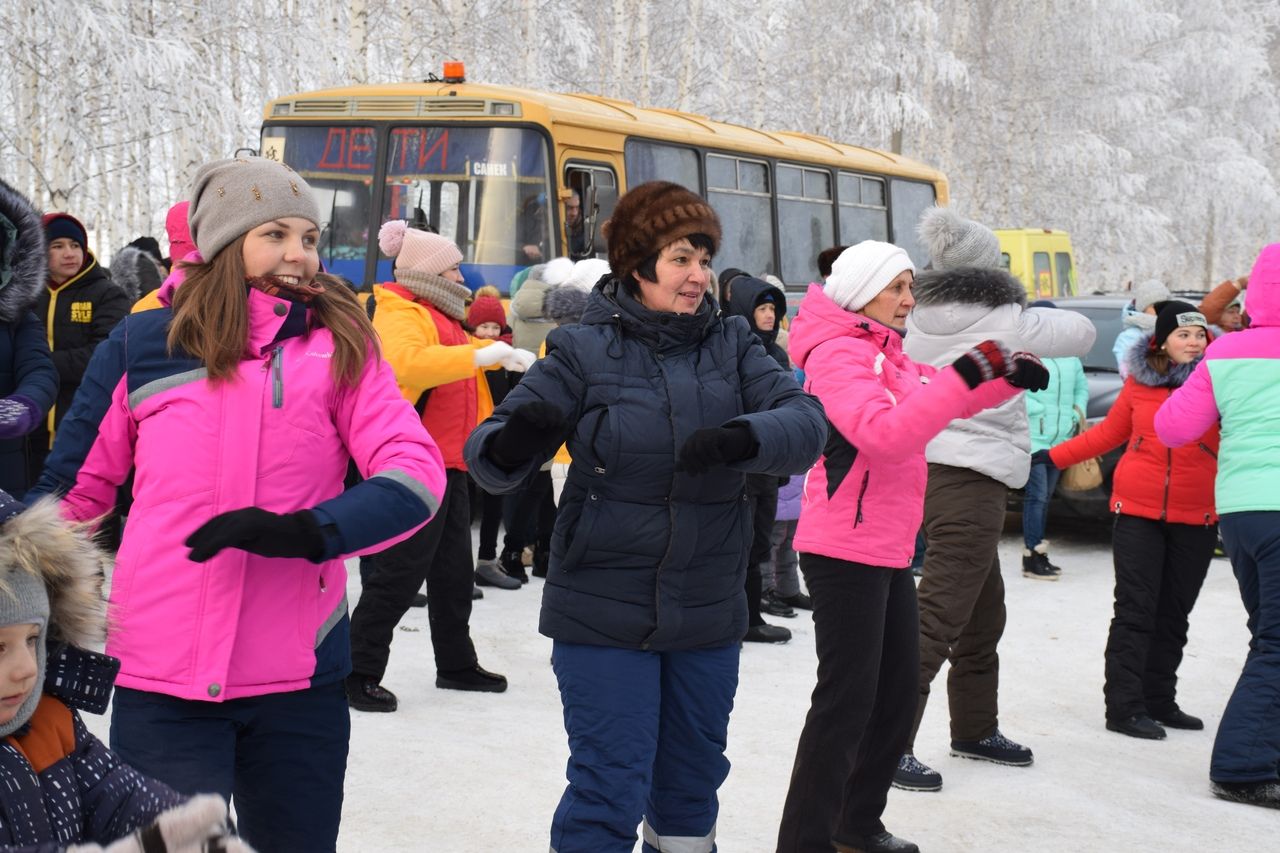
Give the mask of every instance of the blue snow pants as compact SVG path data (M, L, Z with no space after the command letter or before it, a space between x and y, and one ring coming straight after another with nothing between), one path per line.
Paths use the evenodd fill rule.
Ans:
M1251 637L1245 665L1221 720L1211 758L1210 777L1214 782L1273 782L1280 779L1280 511L1255 511L1223 514L1219 522L1225 548L1236 576L1247 615Z
M725 755L728 722L738 682L739 646L681 651L653 652L557 642L553 646L553 667L559 684L571 754L567 767L568 785L553 817L550 848L555 853L630 853L635 848L637 825L642 823L644 853L713 853L718 806L717 791L731 767Z
M342 681L303 690L230 700L221 703L187 700L153 692L116 688L110 730L110 746L127 764L185 794L216 793L234 802L240 835L258 851L277 853L323 853L335 850L341 814L351 720Z

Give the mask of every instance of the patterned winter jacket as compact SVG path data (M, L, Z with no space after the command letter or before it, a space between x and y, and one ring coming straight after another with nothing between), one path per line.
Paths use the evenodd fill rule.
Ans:
M51 649L45 683L45 693L27 725L0 742L0 848L21 853L53 853L76 843L93 843L105 846L154 821L159 814L187 799L159 782L145 777L124 763L87 729L77 709L102 714L107 706L116 662L110 658L66 645L56 655Z
M1216 482L1216 504L1218 513L1280 510L1280 422L1276 413L1280 413L1280 243L1267 246L1258 257L1249 279L1248 298L1249 328L1215 339L1188 381L1167 400L1156 415L1155 428L1162 441L1175 448L1198 441L1200 435L1220 419L1222 440Z
M1219 431L1216 424L1210 424L1194 443L1174 449L1161 442L1155 426L1156 411L1192 374L1196 364L1173 365L1164 376L1149 367L1145 357L1151 336L1147 335L1134 344L1126 360L1128 378L1104 420L1080 435L1049 450L1055 465L1062 469L1127 443L1114 472L1111 508L1116 513L1174 523L1204 525L1217 521L1214 511L1214 480L1218 465Z
M830 429L823 454L806 478L794 549L878 567L904 568L910 565L922 516L927 472L925 445L954 418L966 417L1014 397L1020 391L1000 378L971 391L954 368L939 369L912 361L903 351L901 334L861 314L845 311L826 296L820 285L811 285L791 329L790 354L805 374L805 388L824 404Z
M445 486L441 453L397 388L390 366L380 358L370 358L355 387L338 386L331 377L334 340L325 328L310 329L303 306L250 289L247 354L234 381L210 383L200 360L166 346L170 307L129 315L98 349L37 486L30 495L63 493L63 513L82 522L100 517L115 504L117 487L135 470L133 502L113 576L107 653L122 660L119 685L189 699L216 701L296 690L341 679L351 667L344 555L377 551L420 527L436 511ZM191 563L184 540L210 517L250 505L280 513L311 509L328 541L322 562L265 557L227 548L203 564ZM365 481L344 492L342 482L352 459ZM172 281L161 288L164 301L172 291Z
M473 478L490 493L512 491L545 461L537 458L514 472L501 469L484 450L517 407L536 400L552 402L571 423L567 441L572 463L557 514L539 625L542 634L565 642L659 651L719 647L740 641L748 627L744 582L752 524L743 474L758 473L781 477L807 468L819 452L825 432L820 406L765 351L742 318L720 316L709 296L695 315L650 312L620 290L615 279L597 283L580 324L561 327L548 336L546 357L535 364L494 413L468 439L465 455ZM747 427L758 447L750 458L695 476L677 468L678 453L695 430L726 425Z

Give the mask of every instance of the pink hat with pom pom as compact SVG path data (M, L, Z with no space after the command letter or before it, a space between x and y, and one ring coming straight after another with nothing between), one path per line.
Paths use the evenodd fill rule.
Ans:
M406 270L438 276L461 262L463 258L461 251L451 240L437 234L412 228L403 220L390 220L381 226L378 237L379 247L384 254L396 258L396 270Z

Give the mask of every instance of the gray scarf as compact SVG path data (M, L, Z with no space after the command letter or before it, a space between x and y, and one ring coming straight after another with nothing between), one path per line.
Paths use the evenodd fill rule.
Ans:
M466 315L466 300L472 297L471 290L464 285L455 283L436 275L406 269L395 271L396 282L410 291L416 296L429 302L448 316L460 322L464 320Z

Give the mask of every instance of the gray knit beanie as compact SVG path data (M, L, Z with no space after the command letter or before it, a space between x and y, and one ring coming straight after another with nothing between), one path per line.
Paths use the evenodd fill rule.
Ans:
M1168 301L1171 297L1170 291L1162 282L1156 279L1149 279L1137 285L1133 290L1135 310L1140 313L1145 312L1147 308L1158 302Z
M319 209L310 187L301 176L282 163L259 157L243 157L206 163L198 170L190 192L188 217L191 237L204 260L211 261L222 249L253 228L269 221L290 217L304 218L319 226L321 221Z
M936 206L925 210L918 227L918 234L927 251L934 270L945 271L963 267L997 268L1001 266L1001 252L998 238L990 229L980 223L962 218L949 208Z

